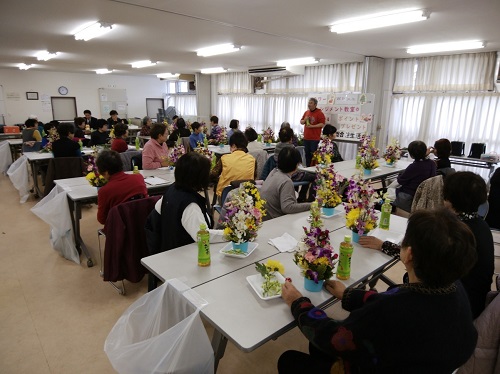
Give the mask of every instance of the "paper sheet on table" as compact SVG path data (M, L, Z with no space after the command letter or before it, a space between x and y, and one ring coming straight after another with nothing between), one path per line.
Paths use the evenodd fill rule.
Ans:
M147 184L155 186L156 185L167 184L168 182L164 179L157 177L148 177L144 180Z
M404 235L400 233L392 232L389 230L385 230L377 228L369 233L368 235L377 237L378 238L383 241L389 241L393 243L400 244L401 244Z
M293 252L298 243L298 241L289 234L285 232L282 236L277 238L269 239L268 243L272 245L277 248L280 252Z

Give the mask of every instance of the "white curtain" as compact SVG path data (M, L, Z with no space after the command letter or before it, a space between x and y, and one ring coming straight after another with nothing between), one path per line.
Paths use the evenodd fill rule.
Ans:
M236 72L234 73L225 73L217 75L217 92L220 94L227 94L232 93L247 94L252 93L252 77L246 72Z
M196 95L188 95L182 94L184 95L170 95L167 99L167 106L175 106L176 110L178 116L197 116L197 104Z
M404 147L414 140L422 140L428 145L432 145L436 139L446 138L452 141L462 141L466 143L466 151L467 155L472 143L486 143L486 152L495 152L500 153L500 94L495 93L429 94L410 94L394 95L392 98L388 139L397 138ZM487 176L487 172L481 172L481 176Z
M243 130L250 125L259 133L270 126L276 134L279 130L281 123L286 121L290 123L296 134L300 134L303 130L300 121L304 111L307 110L307 95L218 95L218 101L217 112L219 116L219 124L228 127L231 119L238 119L240 122L240 129Z
M396 69L395 82L393 92L425 91L487 91L493 89L493 85L494 69L496 61L496 52L486 52L482 53L472 53L455 55L437 56L396 60Z

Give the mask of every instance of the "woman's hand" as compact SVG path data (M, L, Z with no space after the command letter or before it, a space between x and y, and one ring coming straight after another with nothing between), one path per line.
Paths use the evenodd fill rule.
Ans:
M332 280L328 280L326 281L325 282L325 289L334 296L338 299L341 300L343 296L346 286L342 283L338 281Z
M382 250L382 247L383 241L379 239L374 236L360 236L359 240L359 244L366 248L369 248L378 250Z
M282 292L281 296L288 306L291 307L291 304L297 299L301 297L302 297L302 295L295 287L291 282L287 281L282 285Z

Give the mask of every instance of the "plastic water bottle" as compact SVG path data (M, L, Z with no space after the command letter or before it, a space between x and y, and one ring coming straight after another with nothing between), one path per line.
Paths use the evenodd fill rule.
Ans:
M337 273L337 278L341 280L346 280L350 278L351 266L351 259L353 251L353 247L351 241L351 236L345 234L344 241L340 245L340 252Z
M134 165L133 170L133 174L139 174L140 172L137 165Z
M385 199L385 200L381 207L381 215L379 225L380 229L389 230L390 222L390 218L392 210L392 207L390 203L390 199Z
M361 167L361 155L358 153L356 156L356 162L355 167L356 169L360 169Z
M136 150L139 150L140 148L140 141L138 135L135 140L135 146Z
M80 147L80 152L83 148L83 144L81 140L78 140L78 143Z
M207 229L207 225L204 223L200 224L200 229L197 233L198 255L198 265L204 267L209 266L211 262L210 253L210 235Z

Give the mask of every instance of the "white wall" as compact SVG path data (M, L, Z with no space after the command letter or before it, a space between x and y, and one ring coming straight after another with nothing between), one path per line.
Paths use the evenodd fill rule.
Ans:
M5 115L5 121L7 125L22 123L27 119L30 114L36 114L39 120L45 123L52 120L52 110L48 111L42 107L42 95L63 97L57 92L60 85L68 88L69 92L66 97L76 97L77 113L83 117L83 110L88 109L92 111L92 115L98 118L108 118L110 113L100 113L100 109L98 93L98 88L109 88L126 89L128 98L128 117L142 117L146 115L146 98L164 98L166 90L166 83L153 76L123 76L111 74L106 75L65 73L49 72L44 72L33 70L23 71L16 69L0 69L0 84L3 88L5 113L0 113ZM26 92L38 92L40 100L26 100ZM18 93L19 99L9 98L9 93Z

